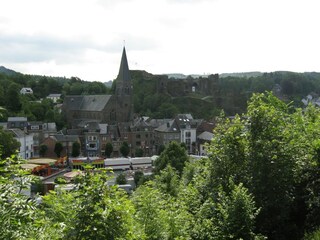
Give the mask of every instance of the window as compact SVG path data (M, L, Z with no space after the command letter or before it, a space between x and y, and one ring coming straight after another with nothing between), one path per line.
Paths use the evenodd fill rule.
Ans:
M96 141L97 140L97 136L88 136L88 140L91 141Z
M190 138L191 136L191 132L185 132L185 136L186 138Z
M137 133L136 138L141 138L140 134L138 134Z
M31 126L31 130L39 130L39 126Z
M88 144L88 149L96 149L96 144L95 143L92 143Z

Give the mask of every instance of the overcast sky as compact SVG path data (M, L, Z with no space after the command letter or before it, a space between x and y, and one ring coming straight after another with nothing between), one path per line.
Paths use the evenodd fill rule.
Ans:
M104 82L116 78L118 73L124 40L130 69L140 69L155 74L171 73L198 74L257 71L267 72L281 70L301 72L308 71L320 71L320 32L319 28L320 18L320 0L314 0L0 0L1 7L0 16L0 65L23 73L53 76L76 76L84 80Z

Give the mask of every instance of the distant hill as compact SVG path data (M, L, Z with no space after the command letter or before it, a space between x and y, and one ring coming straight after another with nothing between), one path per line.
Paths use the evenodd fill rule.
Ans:
M167 75L169 79L185 79L190 76L193 78L206 77L208 77L208 75L194 74L186 75L179 73L172 73L168 74L163 74L166 75Z
M18 74L19 73L13 70L9 69L8 69L3 66L0 66L0 73L2 73L10 76Z
M238 77L243 78L258 77L263 75L263 73L261 72L241 72L237 73L225 73L219 74L220 79L221 78L230 77ZM190 76L193 78L200 78L198 77L206 78L210 75L206 74L193 74L187 75L179 73L172 73L168 74L165 74L163 75L167 75L169 79L185 79Z
M105 86L111 88L113 81L111 80L107 82L102 83L105 85Z
M221 78L230 77L238 77L243 78L258 77L263 75L263 73L261 72L241 72L237 73L225 73L219 74L220 79Z

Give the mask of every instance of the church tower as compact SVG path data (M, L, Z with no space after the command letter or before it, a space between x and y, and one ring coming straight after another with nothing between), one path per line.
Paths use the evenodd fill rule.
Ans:
M120 122L128 122L132 120L133 120L133 87L130 74L126 53L125 46L123 49L121 61L120 66L119 73L116 79L116 91L115 96L116 94L117 108L117 121Z

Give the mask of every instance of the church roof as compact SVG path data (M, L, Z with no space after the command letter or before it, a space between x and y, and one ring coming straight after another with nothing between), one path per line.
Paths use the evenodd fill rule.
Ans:
M126 53L125 47L124 46L123 51L120 66L119 73L117 79L117 80L122 81L131 81L131 78L129 70L127 58Z
M104 109L111 97L111 95L69 95L71 96L66 96L64 102L69 110L73 110L92 111L101 111Z

